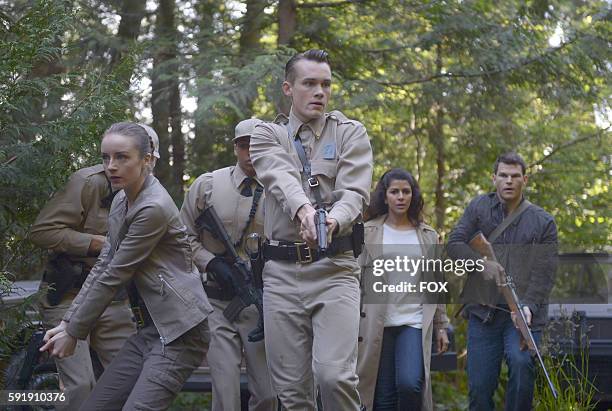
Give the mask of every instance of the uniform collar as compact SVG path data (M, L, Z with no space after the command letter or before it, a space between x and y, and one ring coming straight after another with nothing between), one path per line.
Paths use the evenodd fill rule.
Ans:
M239 188L242 184L244 180L248 177L241 168L238 163L237 163L231 172L232 177L232 181L235 188ZM256 178L258 177L253 177L254 180L260 185L262 185L260 181Z
M322 116L309 121L310 122L304 123L295 116L293 109L291 109L288 120L289 128L292 134L290 139L295 139L296 134L302 125L309 127L317 139L321 137L329 113L326 113Z

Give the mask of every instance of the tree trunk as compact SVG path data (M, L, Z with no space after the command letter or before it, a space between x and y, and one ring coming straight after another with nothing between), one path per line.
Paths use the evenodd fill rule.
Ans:
M295 0L279 0L278 11L278 45L291 47L293 43L293 38L295 34L297 26L297 5ZM275 104L278 113L283 113L288 115L290 110L291 104L290 99L283 95L279 89L279 97Z
M181 123L180 96L178 76L178 68L176 63L178 34L175 24L175 2L168 0L160 0L157 15L155 35L158 48L154 56L152 79L152 104L153 126L158 134L160 142L160 156L156 168L155 173L168 191L176 199L182 195L182 178L184 171L184 142L181 129ZM172 127L172 135L169 134L169 127Z
M278 11L278 22L279 26L278 33L278 45L291 46L297 25L297 8L295 0L279 0Z
M185 145L182 130L182 117L180 91L177 79L172 80L170 104L170 116L172 155L173 162L172 169L173 191L171 193L175 199L182 198L183 190L183 176L185 172Z
M123 54L132 42L138 39L140 32L142 21L145 15L145 1L136 1L124 0L121 5L121 9L119 13L121 18L117 34L117 37L119 42L118 46L111 49L111 66L113 66L122 60ZM130 81L128 77L126 81Z
M211 169L211 164L214 160L214 154L211 149L203 150L202 148L212 147L214 143L213 135L209 124L204 115L203 110L200 110L201 102L211 91L205 86L201 85L202 80L210 76L212 66L210 58L201 58L195 69L198 80L197 84L198 106L195 117L195 125L194 129L195 137L191 145L193 153L192 161L196 160L197 169L201 168L202 170ZM199 19L199 28L198 49L201 55L215 48L214 40L215 38L214 27L215 21L214 16L219 6L215 0L200 0L196 5L196 9Z
M247 0L247 9L242 22L240 40L239 38L240 54L237 65L241 67L252 63L256 56L261 52L262 48L260 43L264 22L264 9L267 3L263 0ZM257 89L258 85L255 81L245 85L246 89L245 101L237 101L233 102L241 109L243 118L236 118L236 122L252 116L253 110L253 103L257 96Z
M443 127L444 117L444 112L442 98L442 89L439 89L435 95L435 99L433 107L434 115L434 122L430 129L430 140L435 149L437 173L435 191L435 228L440 231L444 228L445 220L445 213L446 203L444 195L444 183L446 176L446 158ZM441 73L442 65L441 45L439 43L436 48L436 65L437 73Z
M264 22L264 10L268 2L261 0L246 0L247 9L243 19L240 38L239 42L241 59L243 63L248 63L251 57L261 51L261 43L260 45L261 34Z

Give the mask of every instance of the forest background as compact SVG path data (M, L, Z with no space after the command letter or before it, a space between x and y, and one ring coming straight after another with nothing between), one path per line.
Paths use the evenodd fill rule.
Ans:
M78 168L100 162L99 147L101 134L113 121L136 120L153 125L160 138L160 158L155 173L180 206L185 188L200 174L235 162L231 140L236 122L252 116L271 121L277 112L287 112L290 104L280 93L284 63L295 52L318 47L330 52L334 77L331 107L366 124L375 155L374 182L390 167L405 167L417 177L425 195L427 220L445 237L472 196L491 190L491 167L498 153L516 149L529 163L528 198L551 213L558 223L561 248L567 251L609 250L612 237L610 182L612 171L610 86L611 6L610 1L546 0L517 1L313 0L135 0L0 0L0 280L40 278L42 253L26 241L29 226L51 194Z

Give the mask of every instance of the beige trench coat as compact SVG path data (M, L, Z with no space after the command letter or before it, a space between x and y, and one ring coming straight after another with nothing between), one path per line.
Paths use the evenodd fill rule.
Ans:
M364 304L360 323L358 359L357 368L359 379L358 389L362 403L368 411L372 410L380 356L381 352L386 308L385 304ZM448 321L444 304L423 304L423 313L422 339L424 367L423 398L423 410L433 410L433 405L430 375L431 344L434 329L448 328ZM382 244L383 238L383 225L388 215L384 215L365 223L365 244ZM416 231L420 244L438 244L438 234L433 228L425 224L421 224ZM362 257L359 262L364 266L366 262ZM365 251L362 256L366 255Z

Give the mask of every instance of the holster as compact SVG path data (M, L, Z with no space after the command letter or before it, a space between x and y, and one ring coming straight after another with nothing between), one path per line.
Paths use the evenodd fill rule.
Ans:
M253 277L253 286L259 289L263 289L263 281L262 276L263 270L265 263L263 252L263 247L259 247L257 254L251 254L250 257L251 269Z
M67 254L61 253L51 255L47 263L46 269L43 275L43 280L49 284L49 289L47 295L48 302L52 306L58 305L61 301L63 296L70 290L74 288L80 288L84 282L89 272L89 270L83 262L76 263L72 262Z
M363 250L365 238L364 229L364 224L361 222L354 224L352 229L351 238L353 253L354 257L357 259Z

